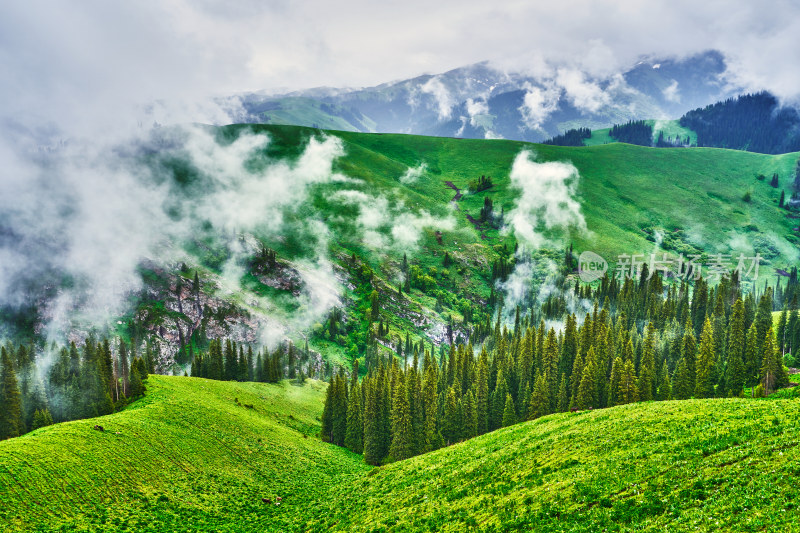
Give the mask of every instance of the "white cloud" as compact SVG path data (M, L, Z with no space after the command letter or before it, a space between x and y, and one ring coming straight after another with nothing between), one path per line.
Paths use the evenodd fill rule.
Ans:
M424 230L431 229L442 231L452 231L455 227L455 220L450 213L444 217L437 217L423 210L415 213L402 204L390 205L388 199L382 196L375 196L354 190L338 191L331 196L332 201L339 202L357 207L359 212L355 222L361 234L364 244L378 251L386 251L390 249L397 251L417 251Z
M525 149L517 155L513 163L510 174L511 186L520 191L520 196L516 199L514 208L506 215L507 226L521 244L529 248L536 249L549 242L550 234L553 230L565 231L571 228L586 232L586 224L576 197L579 174L577 170L570 162L536 162L534 153Z
M420 177L426 173L427 169L427 165L424 161L421 164L415 167L409 167L404 174L400 176L399 180L402 184L407 185L414 183L419 180Z
M427 82L420 87L420 92L432 95L435 102L439 120L441 121L449 119L452 113L452 109L456 102L454 97L441 81L438 77L431 77Z
M611 99L597 83L586 79L584 72L576 69L568 68L559 68L556 77L556 84L564 89L567 99L578 109L585 112L595 113L602 107L610 104Z
M526 92L523 98L523 103L519 109L525 123L529 129L541 129L544 121L546 121L550 114L557 110L561 91L551 82L543 87L534 86L526 82L524 88Z
M673 79L669 86L663 89L662 93L664 97L667 101L675 103L679 103L681 99L679 92L678 86L679 82Z
M466 101L466 109L470 120L470 124L474 127L478 126L476 119L477 116L490 114L488 104L485 100L468 98Z

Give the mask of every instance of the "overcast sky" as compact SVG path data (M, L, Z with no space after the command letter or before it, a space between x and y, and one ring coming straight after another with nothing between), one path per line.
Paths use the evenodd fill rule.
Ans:
M109 112L124 114L131 104L143 104L158 99L182 103L177 119L209 120L197 106L206 97L254 90L322 86L364 86L445 70L487 59L514 70L534 70L544 61L573 64L596 74L606 74L629 65L642 54L681 55L713 48L726 54L734 81L748 88L768 88L784 98L795 98L800 90L800 2L776 1L766 5L755 2L678 0L663 2L618 0L589 2L580 0L492 2L483 0L395 1L354 0L293 2L286 0L167 0L48 2L29 0L22 2L4 2L0 10L0 110L5 118L35 117L72 125L109 117Z

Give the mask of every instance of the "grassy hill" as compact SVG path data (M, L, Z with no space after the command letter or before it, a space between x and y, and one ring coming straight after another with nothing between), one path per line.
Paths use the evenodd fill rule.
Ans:
M608 531L788 531L797 524L797 447L800 442L800 402L783 393L766 400L730 399L634 404L600 411L558 414L497 431L448 448L372 470L349 451L320 442L313 434L318 432L324 384L310 380L303 388L287 383L272 385L152 376L147 396L116 415L47 427L20 438L0 443L0 527L5 531L461 531L469 530ZM260 501L282 495L281 507ZM104 425L104 433L91 429L96 424Z
M356 480L353 492L362 496L357 499L340 498L332 508L334 514L316 523L361 531L397 530L458 531L787 531L796 526L798 514L797 455L800 404L795 400L733 400L729 399L637 404L590 412L562 414L502 429L455 446L381 468L374 475Z
M570 161L580 172L578 196L590 233L566 235L580 249L592 249L611 260L621 253L643 253L652 250L652 230L681 234L669 236L664 242L685 242L707 253L727 253L741 245L766 251L777 264L791 264L797 257L779 259L787 244L799 242L793 231L795 225L776 204L781 191L755 178L760 174L779 173L785 184L792 173L799 154L768 156L721 149L657 149L621 144L574 148L531 144L519 142L420 137L404 135L331 132L345 141L346 156L340 160L340 167L347 175L365 180L363 186L347 187L395 195L412 205L438 212L453 198L455 192L444 184L448 180L467 193L468 182L484 174L493 177L494 187L476 194L465 194L458 203L462 211L477 216L486 195L493 198L496 208L512 209L519 192L509 187L509 172L515 156L523 149L535 151L538 161ZM452 240L458 238L460 244L495 244L503 240L496 230L484 229L485 240L462 215L456 230L438 248L432 239L424 244L430 250L455 250ZM312 131L297 128L256 127L256 131L264 129L285 146L297 143ZM425 162L428 169L415 183L404 185L397 178L408 168ZM777 252L766 250L765 237L772 236L783 249ZM742 197L751 191L751 200L747 203ZM338 184L329 186L331 190L343 187Z
M325 383L309 380L305 386L223 382L191 378L150 376L147 395L122 412L108 416L49 426L16 439L0 442L0 531L50 531L58 529L81 531L259 531L265 528L299 530L293 508L314 509L309 503L323 501L323 491L367 470L359 456L321 442L317 437ZM263 503L262 499L284 498L280 507ZM104 432L93 430L94 424L103 425Z

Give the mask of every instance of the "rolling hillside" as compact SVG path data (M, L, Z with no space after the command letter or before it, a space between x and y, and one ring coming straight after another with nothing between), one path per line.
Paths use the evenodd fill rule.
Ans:
M0 442L0 524L4 531L409 531L518 530L541 531L649 531L790 530L798 517L796 475L800 403L783 393L766 400L731 399L635 404L603 410L554 415L494 432L451 447L369 471L357 455L317 440L324 385L310 380L303 388L291 384L267 385L152 376L147 396L119 414L47 427L15 440ZM96 423L104 426L104 433L91 429Z
M99 418L58 424L0 443L0 531L50 531L61 528L79 531L259 531L268 526L273 530L301 530L292 509L322 501L326 490L366 471L359 455L322 443L317 437L325 384L311 380L304 386L222 382L192 378L150 376L147 396L122 412ZM262 498L275 499L282 496L281 506L263 503ZM98 423L106 430L102 432L92 429Z

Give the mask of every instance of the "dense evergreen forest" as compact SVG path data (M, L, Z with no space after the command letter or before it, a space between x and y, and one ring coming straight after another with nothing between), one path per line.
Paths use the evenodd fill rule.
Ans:
M789 107L782 107L774 96L765 91L753 94L747 94L690 111L680 118L680 125L696 131L698 146L729 148L769 154L787 153L800 150L800 115L796 109Z
M705 280L665 284L659 272L650 277L645 266L639 280L604 277L596 288L560 277L559 290L536 309L518 309L511 329L485 315L474 323L467 342L435 346L421 339L389 339L381 317L378 293L371 292L364 319L367 338L360 383L358 358L353 357L353 368L337 368L287 341L272 350L253 351L252 346L221 339L188 345L192 376L223 380L277 382L288 377L301 382L310 377L331 380L323 418L323 438L361 453L373 464L417 454L516 422L567 409L599 408L636 401L768 394L789 381L784 365L793 366L800 353L799 287L797 268L791 270L786 283L743 294L735 273L712 288ZM156 372L157 349L149 343L90 338L84 344L37 350L33 345L2 346L0 362L0 438L9 438L51 423L110 414L143 394L147 375ZM505 279L512 267L506 262L492 266L492 279ZM564 274L575 264L569 249L565 254ZM777 326L773 329L772 310L782 310ZM394 345L392 358L378 345ZM566 312L576 305L592 312ZM491 304L503 305L496 297Z
M438 360L434 348L411 342L394 357L372 361L363 380L359 381L357 362L349 378L343 370L330 380L322 422L322 439L363 454L370 465L399 460L522 421L569 410L595 409L639 401L764 395L788 384L787 364L792 366L800 344L797 271L793 269L787 286L765 287L761 295L743 294L735 274L712 288L702 277L691 286L687 283L666 285L659 274L650 276L645 268L638 280L628 278L623 282L605 277L597 288L564 285L560 305L551 300L541 307L538 320L517 308L515 323L510 330L497 319L493 327L476 327L474 336L465 344L452 344ZM560 331L547 320L552 310L564 307L571 298L568 292L592 310L584 314L568 313ZM773 327L772 310L780 304L783 308L777 328Z
M543 141L543 144L562 146L584 146L583 140L591 137L591 130L588 128L579 128L577 129L569 129L562 134Z
M52 423L99 416L115 412L143 394L147 377L154 369L152 347L148 344L140 357L124 342L120 342L114 351L108 339L98 340L89 336L80 350L73 341L69 346L38 351L32 346L23 344L16 346L9 344L0 348L0 440L17 436ZM52 362L46 369L43 361L51 358Z
M653 142L653 127L644 120L639 120L635 121L631 120L624 124L615 124L610 130L609 135L620 142L645 146L652 146Z
M106 338L99 341L90 336L80 348L73 342L67 347L45 351L23 344L16 346L9 344L0 348L0 440L17 436L53 423L106 415L124 408L127 404L143 395L148 375L156 372L154 348L146 342L141 356L136 355L136 345L121 341L111 342ZM299 350L291 343L282 343L272 352L265 350L254 355L252 347L225 340L215 339L208 343L207 351L192 355L191 376L221 380L252 381L275 383L287 377L303 382L309 374L323 379L332 373L331 364L320 364L309 356L309 349ZM51 357L56 357L49 367L43 362Z

